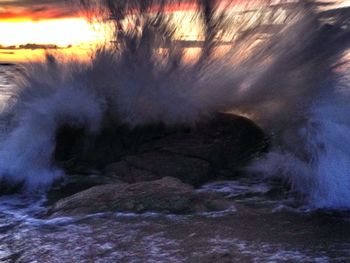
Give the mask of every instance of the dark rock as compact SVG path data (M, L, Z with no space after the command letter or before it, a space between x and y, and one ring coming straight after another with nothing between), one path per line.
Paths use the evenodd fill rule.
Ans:
M65 126L57 131L56 138L55 160L65 166L69 171L82 164L84 166L89 165L96 168L102 168L109 164L119 161L122 157L137 153L141 145L146 142L153 141L173 133L184 130L183 128L168 128L160 124L153 124L132 128L126 125L107 123L97 136L89 136L82 127L71 127Z
M94 187L58 201L49 210L50 217L72 215L82 215L99 212L110 211L128 211L140 213L140 212L151 211L171 213L186 213L196 211L207 211L228 208L229 204L219 196L215 194L205 193L198 193L193 190L192 186L183 183L178 179L169 177L165 177L160 180L130 184L123 183L103 185ZM220 200L222 201L219 207Z
M46 205L51 205L58 200L90 188L94 186L101 185L110 184L123 183L117 178L113 178L99 174L89 174L70 175L65 177L61 180L55 182L53 186L51 187L47 193L47 200Z
M159 175L152 172L137 168L124 160L121 161L116 163L113 163L105 167L103 171L104 171L105 175L112 179L118 179L124 182L130 183L134 183L144 181L150 181L159 179L163 177L164 176L159 176Z
M210 164L206 161L201 160L197 158L186 157L182 155L165 153L157 152L149 152L132 156L128 156L123 159L131 166L136 168L150 173L154 175L159 178L168 176L178 178L185 183L191 184L197 186L204 182L208 180Z
M85 134L83 129L70 129L66 127L62 128L57 135L56 160L61 162L69 173L76 172L79 167L85 167L103 169L108 175L115 176L128 183L153 180L168 176L179 178L184 182L197 186L210 180L214 180L223 170L228 171L225 175L235 175L253 156L267 148L267 141L263 131L251 121L246 118L230 114L218 113L214 118L204 121L193 127L187 127L181 126L168 128L161 124L138 127L131 129L124 125L116 125L102 130L100 134L94 137L90 137Z
M181 133L171 134L154 141L143 144L140 148L140 152L148 152L157 151L164 155L168 154L179 155L208 162L210 166L209 169L209 176L203 175L203 180L197 180L197 182L204 182L209 179L215 179L215 175L222 169L229 169L232 175L256 155L267 149L268 141L262 130L251 121L246 118L229 114L216 114L216 117L210 121L201 123L194 129L187 133Z
M124 182L133 183L143 181L149 181L159 179L163 177L173 177L181 179L185 183L197 186L207 181L209 176L210 164L206 161L196 158L188 157L178 154L155 152L149 152L131 156L127 156L121 161L107 166L104 170L105 174L113 178L118 178Z
M181 179L185 183L197 186L207 181L209 176L210 164L206 161L199 159L176 154L156 152L148 152L136 155L126 156L122 161L108 165L104 170L104 173L111 178L117 178L125 182L131 183L156 180L165 177L173 177Z

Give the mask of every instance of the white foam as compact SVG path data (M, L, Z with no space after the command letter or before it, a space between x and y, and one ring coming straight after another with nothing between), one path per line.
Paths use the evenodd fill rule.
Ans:
M267 17L256 13L246 13L244 25L237 25L234 14L228 14L225 21L217 21L219 11L194 14L194 19L200 23L204 42L197 62L185 63L173 34L181 23L175 20L169 20L160 15L156 18L146 12L134 13L140 20L125 32L120 28L116 29L118 48L98 49L89 63L83 64L76 62L58 61L49 55L46 63L34 65L24 71L23 81L13 89L14 98L5 110L11 117L11 129L0 146L0 179L12 182L25 182L27 189L45 188L64 173L51 162L55 146L55 132L63 124L84 126L89 132L97 132L105 111L116 121L134 125L163 122L168 125L179 124L193 124L218 111L237 111L246 113L265 128L266 132L275 134L275 148L253 168L267 175L282 176L291 183L294 189L305 195L311 205L317 207L350 208L349 150L349 107L340 99L346 95L335 91L339 88L332 65L339 62L347 40L349 32L337 26L339 21L334 19L335 26L322 26L316 8L301 1L283 13L285 17L271 16L271 35L262 41L260 30ZM212 36L217 36L219 40L234 39L224 56L216 56ZM164 54L160 55L159 47L164 47ZM227 30L227 25L235 25ZM202 11L209 7L203 6Z

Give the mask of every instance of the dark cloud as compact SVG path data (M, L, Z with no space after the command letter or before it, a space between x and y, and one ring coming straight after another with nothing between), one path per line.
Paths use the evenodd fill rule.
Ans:
M48 0L0 0L0 20L9 19L13 19L24 18L36 20L58 18L78 16L78 7L73 5L73 1L65 0L54 0L56 1Z
M42 5L55 8L53 7L67 6L67 4L71 5L70 4L68 0L0 0L0 6L3 7L20 7L31 8L35 8L39 6L44 6Z
M15 19L22 18L36 20L69 17L74 17L79 15L80 8L79 7L79 3L95 3L95 0L0 0L0 20L9 19ZM196 5L197 1L193 0L164 0L167 4L165 10L166 11L182 10L193 9ZM238 0L214 0L217 2L222 2L245 3L248 1ZM151 0L156 5L157 2L163 2L163 0ZM131 3L135 1L137 0L130 0ZM140 0L143 1L151 1L149 0ZM259 1L260 0L255 0L252 2Z

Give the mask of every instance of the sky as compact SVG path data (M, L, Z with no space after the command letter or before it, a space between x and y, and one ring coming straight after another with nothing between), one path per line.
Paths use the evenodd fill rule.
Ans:
M63 50L74 53L86 53L95 45L105 40L106 30L99 24L93 24L89 23L77 6L72 5L73 0L0 0L0 62L14 62L34 59L42 56L44 48L52 50ZM184 12L184 10L174 10L177 12ZM346 0L342 2L350 2L350 0Z
M67 50L68 52L81 53L90 50L93 45L104 40L105 32L100 28L98 24L93 25L87 21L78 8L73 6L68 0L0 0L0 62L13 62L27 60L35 60L42 56L44 48L52 50Z

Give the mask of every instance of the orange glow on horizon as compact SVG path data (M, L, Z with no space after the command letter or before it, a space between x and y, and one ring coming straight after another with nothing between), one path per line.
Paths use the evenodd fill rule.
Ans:
M75 12L77 13L68 13L70 12L65 13L61 13L56 10L46 10L42 12L15 11L6 11L0 12L0 22L10 22L31 21L38 21L43 20L58 19L62 19L73 18L82 17L82 14Z
M54 52L73 55L80 58L87 58L91 50L99 44L108 42L111 31L106 24L94 23L90 23L82 15L82 14L71 8L56 7L51 9L46 7L41 11L32 11L13 6L13 8L4 8L0 7L0 62L24 62L34 58L36 60L45 54L45 45L50 45L59 47L53 51L51 46L50 50ZM165 7L164 12L170 13L174 20L179 21L178 27L176 33L179 39L194 41L201 39L200 26L193 18L197 5L190 1L179 4L171 4ZM254 0L250 1L238 0L233 1L225 0L218 1L223 9L225 7L231 3L234 11L240 11L247 5L254 7L265 0ZM341 6L345 6L350 4L350 0L336 1Z
M104 39L104 33L99 30L103 29L97 25L92 25L86 20L82 18L67 18L63 19L57 19L37 21L2 22L0 22L0 45L7 46L32 43L39 44L53 44L59 46L77 45L83 43L100 41Z
M31 15L27 17L23 15L16 18L9 15L6 19L0 19L0 62L24 62L30 60L37 60L43 57L46 51L38 46L50 45L59 47L55 50L48 49L50 51L77 56L81 58L90 55L92 48L99 44L108 42L111 31L107 24L91 23L85 18L81 16L71 18L47 19L33 20ZM177 6L168 7L166 12L171 12L175 18L179 18L184 17L186 13L191 13L191 8L193 11L193 4L186 4L181 7ZM192 28L188 34L193 35L197 35L196 29ZM30 43L30 46L20 48L20 45L24 46ZM183 35L185 31L182 29L179 33Z
M73 18L54 19L35 21L27 20L11 21L0 21L0 62L15 62L23 60L34 59L41 57L46 51L41 47L46 45L57 46L57 51L72 54L79 56L88 51L92 47L104 42L108 33L107 28L100 24L91 24L85 19L81 17ZM29 47L24 45L30 44Z

